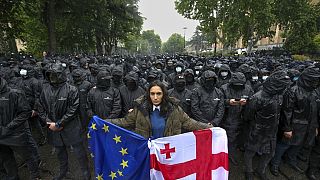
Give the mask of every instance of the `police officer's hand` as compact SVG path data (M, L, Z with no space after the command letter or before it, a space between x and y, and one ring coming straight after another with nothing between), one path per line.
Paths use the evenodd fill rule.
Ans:
M240 99L240 101L239 101L241 106L242 106L246 105L247 101L246 99Z
M234 99L230 99L229 102L229 103L231 106L235 106L239 104L239 102Z
M49 129L53 131L60 131L64 128L62 127L58 128L58 126L57 128L54 122L51 122L47 124L49 124Z
M38 112L34 110L32 110L32 114L31 117L34 117L38 115Z
M290 132L284 132L284 137L289 139L292 138L292 131L288 131Z

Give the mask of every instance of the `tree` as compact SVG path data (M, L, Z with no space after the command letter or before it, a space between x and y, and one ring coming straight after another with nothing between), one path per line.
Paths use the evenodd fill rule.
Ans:
M274 0L245 0L231 1L209 0L175 0L177 11L185 17L201 21L200 23L202 31L206 33L212 37L212 42L216 43L218 40L225 44L231 45L241 38L243 39L243 43L248 46L249 52L251 51L252 47L257 41L263 37L271 37L274 33L270 27L274 24L275 18L272 12L274 3ZM220 30L223 33L219 33Z
M146 30L148 31L143 31L141 36L142 40L146 40L148 44L147 50L149 53L150 54L157 54L161 52L161 39L159 35L155 34L154 30Z
M44 51L48 51L52 53L91 52L97 52L99 55L104 53L110 55L119 42L123 42L127 40L130 34L139 34L142 26L143 20L139 13L137 4L139 0L92 0L88 1L78 0L16 0L12 1L6 0L2 0L0 8L7 11L1 11L1 21L0 32L6 32L6 36L12 39L19 38L23 40L27 46L27 51L34 53L38 53Z
M163 43L162 47L162 51L166 53L174 54L175 53L182 53L184 50L184 37L182 35L175 33L174 32L169 38L167 42Z
M320 11L319 5L313 5L310 0L297 0L293 1L287 0L276 0L276 5L275 12L277 19L278 23L282 25L282 29L285 31L286 37L286 41L284 47L291 52L296 54L313 53L316 49L316 45L314 41L315 36L319 30L318 24L317 24L320 16L319 9Z

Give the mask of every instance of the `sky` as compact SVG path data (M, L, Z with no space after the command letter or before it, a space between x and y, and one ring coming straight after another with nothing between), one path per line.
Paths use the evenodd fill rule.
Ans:
M143 30L154 30L156 34L158 34L163 42L167 41L170 36L174 33L178 33L183 36L185 30L186 40L190 39L195 31L196 27L199 23L196 21L185 18L181 15L175 10L174 0L140 0L139 5L139 10L142 14L141 15L145 18L143 26ZM182 29L186 26L186 30Z

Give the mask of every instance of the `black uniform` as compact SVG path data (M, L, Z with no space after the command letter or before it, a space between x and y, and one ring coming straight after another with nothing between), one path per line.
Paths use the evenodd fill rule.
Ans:
M67 173L68 169L68 161L67 146L72 146L79 162L82 174L81 173L82 178L86 179L90 179L90 173L88 167L88 162L85 150L82 142L81 133L81 125L78 114L79 102L79 97L77 88L67 83L67 76L64 70L65 70L60 63L56 63L58 64L53 64L49 70L49 77L50 85L45 87L44 88L40 96L40 103L39 114L42 119L49 123L54 123L58 130L54 131L50 129L48 131L48 142L55 147L57 151L57 155L60 163L60 170L59 174L54 179L61 179L65 177Z
M121 113L122 108L121 107L121 99L119 90L113 87L111 87L111 80L112 76L106 71L101 71L98 73L97 80L97 85L89 91L88 96L88 114L90 118L94 115L96 115L103 119L106 119L119 118Z
M215 87L216 81L217 83L217 78L216 74L212 71L211 70L207 70L202 74L201 79L201 87L197 89L194 90L192 95L191 98L191 108L192 116L195 120L206 123L211 123L215 126L219 126L224 114L224 97L223 93L219 89Z
M221 126L226 130L228 137L228 148L229 156L234 164L237 164L237 158L235 157L237 145L240 143L240 133L246 132L243 127L246 127L243 119L243 115L245 106L245 104L241 105L239 100L242 99L246 100L253 95L253 91L251 87L244 84L246 83L246 79L243 73L237 72L232 74L230 81L230 83L224 84L221 88L224 95L225 103L225 110L224 117L222 121ZM237 100L237 104L230 104L231 99Z
M32 152L32 148L30 142L30 134L27 123L28 118L31 116L32 112L30 107L26 101L24 94L20 91L8 88L6 81L2 78L0 78L0 161L5 169L6 171L6 175L8 179L18 179L18 169L14 157L13 152L17 153L23 160L27 162L27 165L31 175L32 179L39 178L38 164L33 157Z
M257 170L258 175L263 179L266 179L266 175L265 171L267 166L269 162L273 156L275 151L276 139L277 134L282 102L282 96L283 92L287 87L290 83L289 77L283 71L279 71L272 74L266 81L263 86L263 90L259 91L250 98L248 104L245 119L250 122L250 126L248 140L245 147L245 156L246 176L252 176L253 171L252 164L252 160L256 153L261 154L259 164Z
M318 68L313 67L309 67L302 72L296 85L287 90L284 95L283 112L283 116L280 121L277 145L276 152L272 162L273 167L272 168L274 174L277 174L278 168L280 164L282 155L287 151L288 163L296 170L302 172L301 168L297 167L297 155L299 151L303 145L307 144L311 145L314 140L316 131L315 129L317 126L317 107L316 98L313 92L319 85L320 72ZM292 132L292 137L288 139L284 137L284 132Z
M122 86L120 89L120 93L122 105L122 111L121 116L123 117L127 115L129 110L133 108L134 104L134 100L141 96L145 94L145 90L139 86L139 79L138 74L132 71L125 77L125 86Z

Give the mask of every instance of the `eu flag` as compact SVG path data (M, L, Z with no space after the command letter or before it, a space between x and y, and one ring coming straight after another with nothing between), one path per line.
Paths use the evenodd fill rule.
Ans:
M87 135L89 144L89 148L91 152L91 156L94 161L95 175L96 179L101 180L111 179L112 180L124 179L133 180L146 180L150 179L150 152L148 146L148 140L141 136L132 132L107 122L103 120L96 116L94 116L89 124L89 130Z

